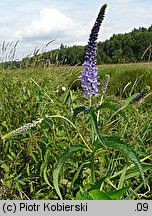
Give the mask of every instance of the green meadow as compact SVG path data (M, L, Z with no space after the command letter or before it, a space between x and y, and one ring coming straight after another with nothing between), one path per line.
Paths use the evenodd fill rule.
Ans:
M131 96L138 93L148 85L152 90L152 63L136 63L130 64L99 65L99 80L101 89L105 74L110 74L110 79L108 87L103 100L104 104L112 103L107 107L101 108L98 123L98 132L114 137L119 137L126 145L125 156L116 145L113 138L111 145L108 149L101 147L94 154L94 162L90 160L91 155L88 150L78 151L74 148L85 145L87 142L88 149L92 148L91 139L91 125L88 116L81 112L77 115L75 120L73 120L73 112L81 105L87 105L87 101L83 97L81 89L80 78L82 67L78 66L69 66L31 67L24 69L0 70L0 131L1 137L16 129L40 118L45 119L39 124L22 134L15 134L7 139L1 139L0 150L0 199L57 199L61 198L61 193L63 199L119 199L123 200L148 199L152 199L151 187L152 183L152 97L151 89L148 94L138 102L127 106L124 105ZM137 161L127 148L131 148L137 157L142 168L142 172ZM122 109L123 112L118 112ZM70 121L65 120L64 117Z

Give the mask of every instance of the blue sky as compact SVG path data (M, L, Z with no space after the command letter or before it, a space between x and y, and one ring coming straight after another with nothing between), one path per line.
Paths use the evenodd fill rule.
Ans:
M53 43L49 45L48 50L58 48L61 43L69 46L71 45L86 44L94 21L100 8L104 3L108 3L108 7L104 21L100 31L99 40L103 41L110 38L113 34L129 32L134 28L143 27L149 27L152 23L152 0L109 0L105 1L97 0L25 0L6 0L4 1L0 1L0 45L5 41L15 41L20 40L17 49L16 58L21 58L31 54L35 47L42 49L50 40L55 39Z

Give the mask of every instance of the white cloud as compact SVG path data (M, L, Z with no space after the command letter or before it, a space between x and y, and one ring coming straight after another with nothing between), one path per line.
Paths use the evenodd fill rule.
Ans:
M32 23L28 25L22 30L17 31L16 33L16 37L21 40L24 41L36 40L39 41L49 40L53 38L58 40L59 39L63 40L63 42L66 41L76 41L81 38L85 33L85 29L83 28L74 20L62 13L58 10L54 8L48 9L50 8L46 8L42 10L41 9L39 19L37 20L32 21Z

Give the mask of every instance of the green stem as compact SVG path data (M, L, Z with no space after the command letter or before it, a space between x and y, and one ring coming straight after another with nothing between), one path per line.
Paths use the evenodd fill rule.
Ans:
M90 95L89 105L91 108L92 104L92 95Z
M98 110L97 115L97 123L99 119L100 110ZM102 104L103 100L103 96L102 94L100 101L99 106Z

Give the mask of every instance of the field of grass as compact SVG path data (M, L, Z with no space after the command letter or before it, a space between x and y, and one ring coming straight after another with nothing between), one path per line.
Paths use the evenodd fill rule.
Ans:
M99 145L97 142L92 144L92 127L87 113L78 113L75 121L73 115L80 105L87 105L88 101L84 99L81 91L80 82L81 67L59 66L54 66L46 68L34 68L0 71L0 129L1 137L10 132L40 118L44 121L27 131L18 135L11 136L7 139L1 139L0 152L0 199L58 199L62 197L64 199L152 199L152 194L150 186L152 185L152 98L150 91L147 97L137 103L125 105L127 98L139 92L148 85L152 90L152 63L141 63L137 64L107 65L98 66L99 70L99 78L102 88L102 84L105 74L110 74L110 81L105 95L103 100L104 108L100 110L98 122L98 132L96 127L97 134L100 133L106 141L105 135L113 138L108 149L100 147L92 154L94 147ZM143 170L141 172L137 157ZM84 144L86 148L83 151L81 148ZM137 158L130 151L134 152Z

